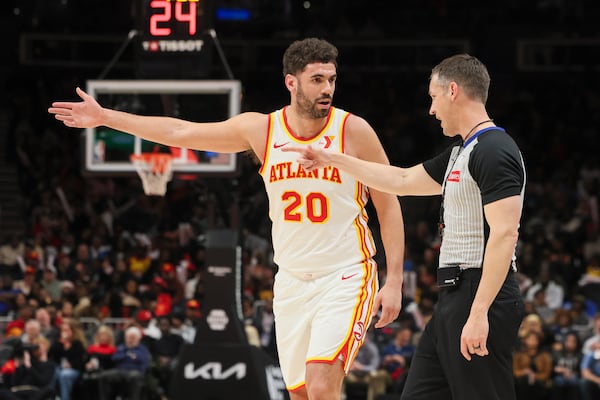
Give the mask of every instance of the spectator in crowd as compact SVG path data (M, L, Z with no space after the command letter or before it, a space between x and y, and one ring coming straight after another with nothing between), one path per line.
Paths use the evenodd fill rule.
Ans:
M544 290L545 303L552 311L562 307L564 299L564 289L562 285L555 280L551 273L548 265L544 265L541 269L536 279L531 287L527 291L525 298L528 301L533 301L536 293L540 290Z
M171 315L172 332L178 334L183 337L184 341L187 343L193 343L196 335L196 327L200 314L200 305L198 301L194 299L191 299L185 302L185 309L180 311L178 307Z
M128 258L127 263L127 269L133 278L137 280L142 280L144 276L150 268L152 261L148 253L148 247L138 241L137 246L136 246L132 255Z
M58 366L58 378L61 400L70 400L73 388L75 383L80 377L84 370L84 366L87 358L86 347L86 341L82 330L77 320L70 318L65 318L60 327L60 336L59 340L53 343L50 348L49 355L50 359Z
M163 393L167 393L173 370L174 370L181 348L184 343L183 337L170 331L172 327L168 316L163 316L158 319L158 325L161 332L161 336L155 343L153 356L156 363L156 374L158 378L160 388L162 388Z
M49 311L46 307L38 307L35 312L35 318L38 322L40 327L40 333L52 343L54 343L58 338L60 334L58 327L53 324L51 318Z
M592 352L592 350L595 345L600 343L600 313L597 313L593 319L593 335L586 339L583 345L582 351L584 355Z
M555 314L555 310L550 308L546 300L546 291L542 288L538 288L536 292L533 294L533 298L531 301L533 307L533 311L540 316L545 324L551 324L554 320Z
M196 292L197 286L202 284L202 271L194 264L189 260L185 260L181 262L185 264L185 271L187 276L184 287L185 299L192 299Z
M44 267L41 282L41 286L47 290L49 294L52 301L60 301L62 293L62 288L61 281L57 279L56 270L54 266L49 266L45 268Z
M85 371L82 382L83 386L82 390L89 394L90 400L99 400L98 388L99 384L99 376L102 371L110 370L114 365L112 357L116 350L113 330L107 325L100 325L97 329L92 343L88 346L87 351L88 360L85 365Z
M195 339L196 330L200 321L202 317L201 306L200 302L196 299L190 299L186 302L185 317L185 325L190 327L191 343L193 343Z
M394 388L394 392L401 393L408 371L412 357L415 351L415 347L412 342L412 337L413 333L409 327L400 327L395 333L391 342L384 347L382 351L382 366L389 374L393 382Z
M517 400L547 400L550 393L552 369L552 359L551 354L540 346L542 339L538 331L528 331L522 338L521 348L514 353L513 362L513 370L515 381Z
M538 314L531 313L526 315L525 315L519 328L518 335L522 343L526 335L533 331L538 333L540 337L541 341L541 347L549 347L553 344L554 340L552 333L549 328Z
M7 383L7 377L5 377L5 385L11 389L0 389L0 399L5 400L45 400L54 394L54 390L56 367L54 363L48 360L48 352L50 344L46 338L39 336L24 348L22 358L16 358L16 370L9 378Z
M185 324L185 312L179 307L175 307L169 317L171 326L170 332L182 337L186 343L193 343L193 334L195 334L195 331L191 332L191 327Z
M582 294L574 294L568 308L573 322L572 325L573 330L578 334L580 340L590 337L593 332L593 318L588 313L586 307L586 299Z
M585 296L593 301L598 309L600 309L600 254L595 253L588 261L584 273L578 282L582 292Z
M138 282L134 279L130 279L126 282L124 290L120 294L122 307L127 310L125 312L126 316L133 315L133 310L138 309L142 306L141 300L140 299L139 286Z
M580 341L576 333L570 332L565 335L560 345L560 349L553 352L553 369L552 400L577 400L579 397L580 375L580 366L582 358Z
M12 235L11 237L6 239L0 247L0 275L10 275L14 277L19 275L20 268L18 262L19 257L23 257L25 252L25 246L22 240L16 235Z
M21 291L13 289L13 278L9 275L0 275L0 315L6 316L12 312L14 312L13 308L13 304L15 299L20 292Z
M163 263L160 268L159 276L164 280L166 287L166 291L171 295L173 304L179 304L185 299L184 292L184 286L180 279L178 278L177 273L175 266L171 263Z
M135 320L140 326L142 330L144 336L156 340L160 338L161 332L154 319L153 315L151 311L146 309L141 309L136 313Z
M583 400L596 400L600 398L600 343L597 342L592 345L589 353L584 354L581 366L581 391Z
M20 280L15 280L13 283L13 288L18 290L26 296L29 296L34 291L34 287L37 285L36 280L36 275L37 271L34 267L27 265L24 271L23 278Z
M21 338L21 342L24 344L28 344L35 343L37 339L41 336L41 326L39 322L35 319L31 319L27 321L26 320L24 328L24 333Z
M115 345L114 334L112 328L107 325L100 325L94 337L94 342L87 347L88 360L85 365L85 370L88 372L94 372L106 370L113 367L113 362L112 357L117 349Z
M99 376L100 400L111 400L117 395L127 395L130 400L140 400L146 372L150 366L151 360L151 355L146 347L141 342L142 332L137 326L130 326L125 332L125 343L118 346L116 351L112 356L114 367L100 373Z
M571 314L568 310L562 309L558 309L555 311L555 315L553 319L553 323L551 324L550 329L553 335L554 342L559 343L563 343L565 338L567 334L574 332L573 327L573 323Z

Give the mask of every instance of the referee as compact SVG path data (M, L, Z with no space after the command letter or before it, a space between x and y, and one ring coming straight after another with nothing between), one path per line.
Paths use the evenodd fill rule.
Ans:
M401 195L443 195L440 216L440 232L442 236L437 282L441 288L438 304L422 335L411 366L402 396L403 400L436 400L515 399L512 369L512 354L523 313L523 303L513 273L516 269L515 252L526 178L524 163L517 145L503 128L496 126L485 109L490 81L487 68L476 58L465 53L447 58L433 68L430 78L429 93L431 100L430 114L440 121L444 136L461 136L461 142L424 163L406 169L363 161L343 154L332 154L316 148L289 149L300 153L300 162L309 170L330 164L345 170L371 188Z

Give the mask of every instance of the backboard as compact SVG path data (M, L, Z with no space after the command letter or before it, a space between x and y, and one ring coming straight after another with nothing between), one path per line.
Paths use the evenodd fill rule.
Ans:
M89 80L87 84L87 92L102 105L110 108L142 115L169 116L199 122L213 122L225 120L240 113L241 83L235 80ZM130 160L130 155L155 151L163 153L170 153L173 157L173 174L195 174L206 176L233 175L237 170L237 155L210 152L166 146L141 139L131 135L102 126L86 129L84 146L85 172L110 174L135 173L135 167Z

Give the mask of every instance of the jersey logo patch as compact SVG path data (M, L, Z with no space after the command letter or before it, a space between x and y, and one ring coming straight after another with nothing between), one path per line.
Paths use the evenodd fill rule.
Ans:
M323 136L317 143L317 145L321 146L325 149L328 149L331 145L335 137L334 135L331 135L327 136Z
M456 170L457 171L451 171L449 175L448 176L447 181L452 182L460 182L460 171Z
M342 275L341 279L344 280L350 279L351 278L357 275L358 275L358 273L355 273L347 275Z
M286 145L290 143L288 142L286 142L282 143L274 143L273 148L276 149L286 146Z

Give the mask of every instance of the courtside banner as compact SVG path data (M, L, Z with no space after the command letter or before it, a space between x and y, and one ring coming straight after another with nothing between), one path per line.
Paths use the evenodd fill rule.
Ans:
M175 400L229 400L233 399L258 400L288 400L288 396L279 366L276 361L262 350L250 345L220 344L188 345L184 346L174 373L174 378L170 384L171 392L168 399Z

